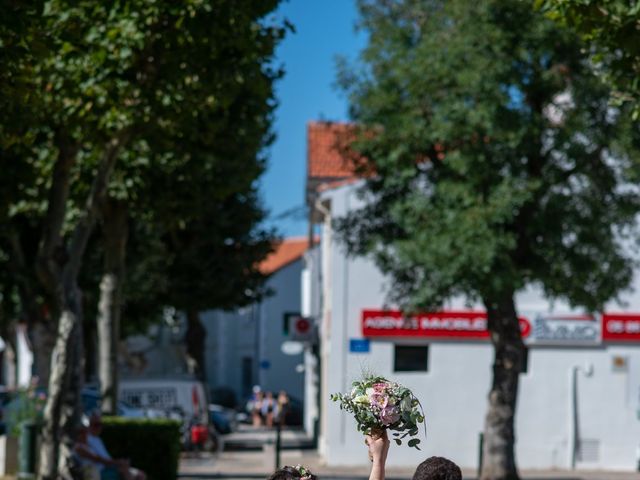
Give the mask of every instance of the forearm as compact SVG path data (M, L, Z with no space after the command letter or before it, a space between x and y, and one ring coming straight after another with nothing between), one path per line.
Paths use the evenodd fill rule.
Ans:
M374 459L370 475L369 480L385 480L385 462L379 459Z
M99 463L106 466L115 466L119 463L117 461L110 458L100 456L93 453L93 452L82 449L77 449L77 452L81 457L86 459L95 463Z
M98 456L96 454L91 460L95 462L100 463L105 466L110 467L118 467L120 463L116 460L110 458Z

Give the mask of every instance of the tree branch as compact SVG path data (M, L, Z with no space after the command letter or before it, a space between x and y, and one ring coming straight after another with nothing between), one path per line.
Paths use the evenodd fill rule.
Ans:
M65 277L72 279L77 278L84 252L106 194L110 176L117 158L122 148L132 136L129 129L122 131L108 142L101 160L82 214L74 230L69 249L69 261L65 268Z
M56 260L56 251L62 247L62 229L64 221L69 193L70 178L71 170L75 163L79 147L66 133L56 131L55 142L58 148L58 156L55 163L52 177L52 181L48 196L47 210L44 224L43 233L37 257L36 268L37 274L44 287L49 290L50 295L54 292L56 283L54 278L58 273L61 266Z
M28 268L26 264L24 252L20 240L19 235L13 230L11 230L8 237L12 255L9 263L9 267L15 277L18 287L18 291L23 307L23 313L26 314L28 323L31 325L39 319L40 313L38 307L34 290L28 274Z

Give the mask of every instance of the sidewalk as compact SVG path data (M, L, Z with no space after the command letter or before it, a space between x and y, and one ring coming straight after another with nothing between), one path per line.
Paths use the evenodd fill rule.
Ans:
M262 450L264 445L274 444L276 440L276 430L272 428L264 428L256 429L246 425L240 425L237 431L222 437L225 451L248 450ZM285 427L281 432L281 448L285 450L292 449L308 449L313 447L313 441L302 429Z
M184 479L232 479L236 480L251 479L265 479L274 471L275 459L275 452L272 446L262 450L225 451L219 454L202 454L198 457L183 457L180 463L180 476ZM281 465L290 465L303 464L307 466L322 480L367 480L369 473L368 467L329 467L321 464L320 458L315 450L293 450L283 450L281 458ZM527 480L640 480L640 473L596 472L561 472L539 471L521 471L521 479ZM413 468L401 469L390 468L387 472L387 480L410 480L413 474ZM470 480L475 478L476 472L472 471L464 471L464 478Z

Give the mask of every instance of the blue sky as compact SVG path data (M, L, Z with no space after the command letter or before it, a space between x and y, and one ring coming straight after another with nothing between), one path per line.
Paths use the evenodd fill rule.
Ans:
M304 205L304 193L306 166L306 125L308 121L321 119L339 121L348 120L348 105L344 96L335 86L336 73L335 60L336 54L354 58L365 43L363 35L355 33L354 28L357 14L354 0L287 0L281 6L277 14L286 18L297 28L280 45L277 52L277 60L284 65L287 75L276 85L276 93L279 101L274 128L277 138L269 151L269 162L267 171L261 180L261 193L271 218L269 224L276 226L283 236L306 235L307 224L302 215L292 215L282 218L281 213Z

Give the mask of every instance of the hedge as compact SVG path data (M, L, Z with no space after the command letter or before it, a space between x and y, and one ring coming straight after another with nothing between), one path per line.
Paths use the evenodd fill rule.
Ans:
M128 458L133 466L142 470L146 473L149 480L175 480L177 476L180 451L180 423L174 420L160 419L145 419L118 417L104 417L101 437L112 457L117 458Z

